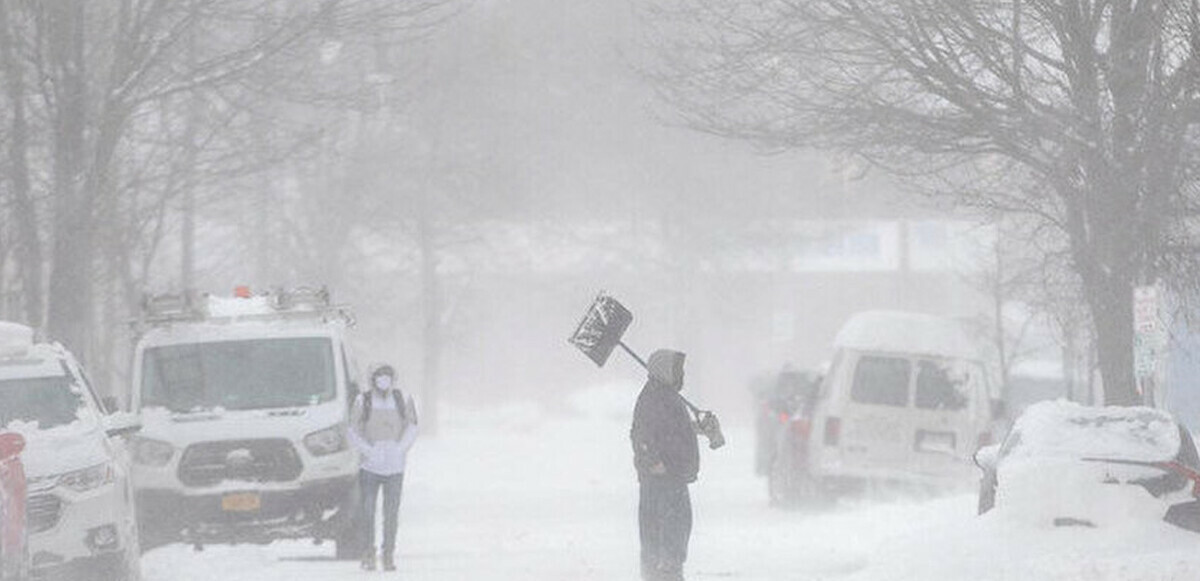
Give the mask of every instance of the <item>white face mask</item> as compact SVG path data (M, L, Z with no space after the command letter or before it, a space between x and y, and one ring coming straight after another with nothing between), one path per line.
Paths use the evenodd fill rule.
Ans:
M387 391L391 389L393 384L393 377L386 375L381 375L374 378L374 386L381 391Z

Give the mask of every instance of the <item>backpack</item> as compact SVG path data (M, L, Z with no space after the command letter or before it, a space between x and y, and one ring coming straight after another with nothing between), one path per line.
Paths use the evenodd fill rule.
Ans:
M411 418L409 416L408 408L405 404L403 396L398 388L391 391L395 404L395 407L402 421L407 422L417 423L415 408ZM373 399L372 395L369 391L361 394L363 408L363 412L361 421L364 426L369 420L372 412L373 404Z

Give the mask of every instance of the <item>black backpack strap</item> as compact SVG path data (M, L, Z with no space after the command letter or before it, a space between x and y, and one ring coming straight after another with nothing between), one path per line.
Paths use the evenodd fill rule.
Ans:
M405 406L403 395L399 389L393 389L392 394L397 413L399 414L402 421L408 421L408 414L406 404Z
M370 392L363 392L360 396L362 399L362 424L365 426L369 421L372 410L372 397Z

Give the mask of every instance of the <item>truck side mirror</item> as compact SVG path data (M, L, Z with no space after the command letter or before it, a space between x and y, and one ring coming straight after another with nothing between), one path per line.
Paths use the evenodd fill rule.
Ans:
M133 414L126 412L116 412L104 418L104 426L106 433L110 438L115 437L129 436L141 430L142 426L140 418Z
M986 472L994 469L998 459L1000 446L998 445L989 445L981 448L976 451L973 456L973 460L977 467Z

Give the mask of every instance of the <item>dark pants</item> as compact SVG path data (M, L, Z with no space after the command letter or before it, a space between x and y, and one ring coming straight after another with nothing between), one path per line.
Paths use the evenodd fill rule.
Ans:
M686 558L692 525L692 510L687 484L681 483L652 481L640 483L639 521L641 548L641 561L643 576L649 578L679 578Z
M383 543L381 547L383 555L391 555L395 549L399 509L404 477L404 473L388 476L378 475L365 470L359 470L359 480L362 503L361 509L362 525L365 529L366 550L373 551L375 546L375 519L377 499L381 490L383 495Z

